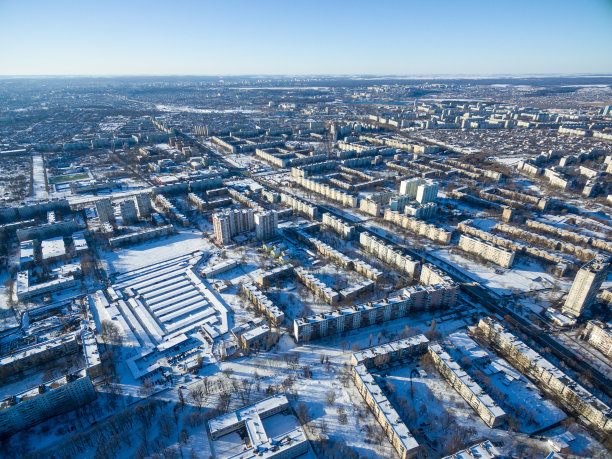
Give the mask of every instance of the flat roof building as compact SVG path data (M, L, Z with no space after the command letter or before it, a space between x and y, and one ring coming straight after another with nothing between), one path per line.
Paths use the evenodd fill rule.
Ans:
M594 300L602 284L606 279L610 266L610 260L604 261L599 259L595 259L582 267L577 273L562 310L563 313L574 317L580 317L582 313Z
M208 425L212 440L215 441L227 435L240 430L244 430L246 434L242 445L236 445L236 453L230 452L222 455L222 459L254 459L258 458L269 459L274 458L290 459L306 453L308 449L308 440L297 420L291 413L289 403L285 394L279 394L209 421ZM266 429L271 423L275 424L275 435L271 436Z
M135 201L131 199L120 202L120 210L124 225L128 225L138 221L138 216Z

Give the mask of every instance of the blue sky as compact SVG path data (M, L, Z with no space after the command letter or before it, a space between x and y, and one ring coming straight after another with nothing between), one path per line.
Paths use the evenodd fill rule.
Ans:
M216 2L189 0L159 1L117 0L0 0L0 75L130 75L135 74L172 75L273 74L381 74L408 75L431 74L489 74L612 73L612 0L450 1L435 0L373 1L298 1L245 1L229 0Z

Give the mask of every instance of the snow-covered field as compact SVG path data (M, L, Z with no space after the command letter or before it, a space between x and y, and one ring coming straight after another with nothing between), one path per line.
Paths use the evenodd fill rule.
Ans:
M175 235L152 241L134 245L127 247L115 252L110 252L103 254L108 263L111 272L121 273L133 270L199 250L206 252L212 250L213 246L209 243L207 239L202 238L201 232L191 229L187 230L181 230Z
M472 260L461 254L460 250L453 248L437 248L431 252L437 257L442 259L467 275L476 281L501 294L510 294L514 292L524 292L536 290L549 289L559 282L557 278L545 271L541 265L528 259L517 259L510 270L495 266L490 268L483 264Z
M44 167L42 155L38 154L33 156L33 161L32 165L33 169L33 194L35 198L40 200L44 200L49 198L49 194L46 190Z

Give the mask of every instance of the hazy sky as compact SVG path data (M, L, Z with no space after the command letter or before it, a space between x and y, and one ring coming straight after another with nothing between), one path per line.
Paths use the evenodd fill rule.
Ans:
M211 2L203 0L104 0L0 0L0 75L194 74L199 75L237 74L473 74L612 73L612 0L509 0L471 0L368 1L350 0L304 1L230 0Z

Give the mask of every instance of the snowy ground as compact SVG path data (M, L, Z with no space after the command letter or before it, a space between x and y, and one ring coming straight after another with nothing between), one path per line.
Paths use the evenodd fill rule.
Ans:
M451 453L464 445L468 445L475 442L479 438L490 438L490 429L475 413L465 400L453 389L449 385L435 369L428 371L426 377L414 377L412 383L414 398L411 391L410 376L411 370L421 368L416 363L392 369L382 374L373 373L380 387L396 388L390 390L390 399L419 443L428 448L433 457ZM453 440L449 439L454 435L461 436Z
M207 239L202 238L201 232L191 229L186 230L179 230L178 234L147 242L130 246L117 251L104 253L103 256L108 262L111 272L121 273L133 270L199 250L206 252L212 250L213 246L209 243Z
M568 331L566 332L561 332L556 334L556 338L566 346L578 352L586 360L592 365L609 378L612 378L612 360L604 355L598 350L592 346L587 342L576 337L576 331Z
M551 274L547 273L541 265L527 258L517 258L511 269L505 269L495 265L488 266L470 259L455 248L446 247L436 249L432 251L435 256L442 259L475 280L500 294L505 295L514 293L548 289L552 288L556 284L560 284L559 280Z
M40 200L44 200L49 198L49 194L46 190L44 167L42 155L38 154L33 156L33 194L36 199Z

